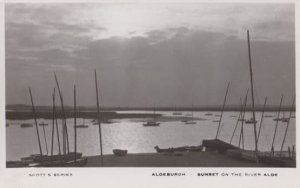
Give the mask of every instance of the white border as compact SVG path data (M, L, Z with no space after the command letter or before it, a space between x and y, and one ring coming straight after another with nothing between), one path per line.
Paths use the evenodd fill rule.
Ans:
M218 187L222 188L229 187L265 187L263 188L272 187L272 188L279 187L300 187L299 154L297 157L298 167L286 169L278 168L38 168L5 169L5 164L5 80L5 67L4 27L4 2L10 3L13 2L30 2L34 3L49 2L62 3L62 1L56 0L8 0L4 1L2 0L0 6L0 39L2 42L0 46L0 112L0 177L0 187L20 187L24 188L47 187L81 187L125 187L136 188L147 187L151 188L164 187L182 188L191 187ZM115 3L126 2L208 2L241 2L248 3L253 2L262 3L295 3L296 43L296 73L300 71L300 69L297 62L300 56L299 45L299 24L298 22L300 6L298 0L293 0L252 1L248 0L238 1L230 1L226 0L220 1L182 0L166 0L162 1L154 0L138 0L132 1L114 0L88 0L84 1L76 0L64 0L63 3L78 2L111 2ZM227 177L196 177L199 172L235 173L278 173L279 177L235 177L231 176ZM72 173L73 177L29 177L30 173L66 173ZM153 177L152 174L156 172L182 172L187 174L187 176L181 177ZM298 85L299 75L296 74L296 89L297 95L296 100L298 97L299 89ZM297 139L296 149L298 151L299 139ZM300 117L299 110L295 116ZM297 138L299 135L299 128L297 128ZM297 99L297 110L300 104ZM299 121L296 121L296 127L297 127Z

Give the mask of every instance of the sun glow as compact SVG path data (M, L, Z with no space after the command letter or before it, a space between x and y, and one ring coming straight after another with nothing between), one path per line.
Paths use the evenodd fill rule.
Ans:
M137 7L132 5L118 5L120 6L111 7L107 9L103 10L104 12L97 11L96 14L99 16L94 16L95 20L94 21L99 25L103 25L108 28L107 32L102 34L102 35L97 37L103 37L104 34L107 37L111 36L124 37L139 36L143 36L146 30L147 26L152 25L151 22L154 24L155 18L154 20L152 16L150 20L148 12L143 9Z

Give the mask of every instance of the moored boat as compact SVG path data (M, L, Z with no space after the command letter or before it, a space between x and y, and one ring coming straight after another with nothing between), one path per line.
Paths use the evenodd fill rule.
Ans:
M33 127L33 125L28 123L23 123L19 126L21 126L21 128L28 128Z
M80 124L82 125L76 125L76 128L88 128L88 125Z
M115 156L123 156L127 155L128 150L127 152L127 150L117 149L113 149L113 152Z
M148 121L142 125L147 126L158 126L161 124L159 122L153 121Z
M38 154L31 155L28 157L21 158L21 161L25 161L40 162L44 162L49 161L47 162L54 161L66 161L71 160L75 158L75 154L74 152L70 152L70 153L63 155L42 155L42 156ZM76 156L77 160L78 159L82 157L82 153L78 153L77 151Z
M248 124L256 124L258 122L252 118L249 120L245 120L245 123Z

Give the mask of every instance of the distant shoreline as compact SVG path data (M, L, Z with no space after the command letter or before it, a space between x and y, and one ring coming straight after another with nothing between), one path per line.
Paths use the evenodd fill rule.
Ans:
M214 106L206 105L208 106L195 106L191 107L185 106L181 107L179 106L175 108L176 107L162 107L156 106L155 109L157 111L221 111L223 107L218 105ZM101 107L101 111L153 111L155 107ZM6 112L14 111L21 112L31 112L33 108L29 105L17 104L19 105L6 105ZM96 107L90 106L78 106L76 111L85 112L95 112L97 111ZM224 107L224 111L239 111L241 110L241 106L237 105L227 105ZM48 112L52 111L52 106L35 106L36 110L42 112ZM279 106L275 105L266 105L265 110L265 111L274 112L272 111L277 112L279 108ZM280 111L295 111L295 107L289 106L282 106ZM263 105L255 105L255 111L263 111ZM71 106L65 106L65 110L68 111L73 111L73 107ZM245 110L248 111L252 111L252 107L249 105L247 105ZM57 106L58 111L60 108L60 106Z

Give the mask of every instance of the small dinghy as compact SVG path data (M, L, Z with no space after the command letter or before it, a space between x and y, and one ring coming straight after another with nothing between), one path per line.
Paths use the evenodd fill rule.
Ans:
M113 152L115 156L123 156L127 155L127 150L117 149L113 149Z

